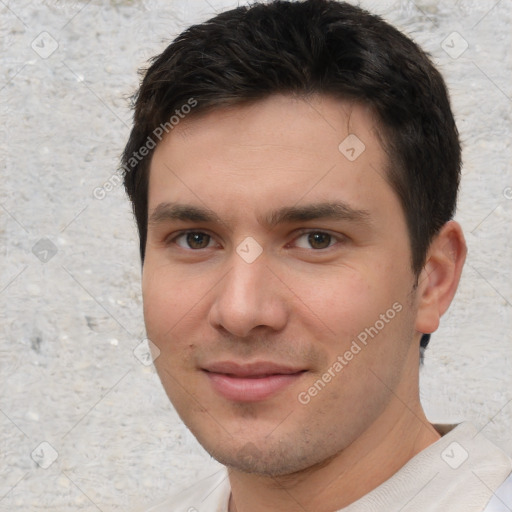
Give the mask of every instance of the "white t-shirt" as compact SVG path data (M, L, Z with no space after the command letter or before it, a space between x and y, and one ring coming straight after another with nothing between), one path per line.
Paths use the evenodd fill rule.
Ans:
M472 424L465 422L452 429L444 436L411 459L393 476L366 495L337 512L510 512L512 508L512 459L482 435ZM223 469L199 482L187 490L147 510L146 512L228 512L230 489L227 471Z

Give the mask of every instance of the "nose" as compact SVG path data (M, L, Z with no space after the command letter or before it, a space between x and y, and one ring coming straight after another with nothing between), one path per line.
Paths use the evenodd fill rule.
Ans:
M286 287L273 270L269 267L263 257L249 264L235 253L231 260L231 268L215 289L216 294L209 313L209 322L216 329L224 329L235 336L242 338L250 335L255 328L267 328L273 331L280 331L287 323L289 296L287 301Z

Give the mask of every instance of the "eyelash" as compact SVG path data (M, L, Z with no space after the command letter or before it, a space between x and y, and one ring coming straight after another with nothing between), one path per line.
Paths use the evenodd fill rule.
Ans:
M335 235L327 231L315 229L299 230L298 235L294 238L293 242L306 235L315 234L320 234L329 236L331 238L330 242L333 242L328 247L320 249L308 248L310 249L299 248L303 250L311 250L315 252L322 252L331 249L336 243L342 243L346 237L340 234ZM211 247L207 247L200 249L195 249L182 247L176 243L177 240L190 234L197 234L206 235L210 238L209 243L215 238L206 231L187 230L187 231L180 232L171 238L167 238L165 242L168 245L175 244L183 250L194 252L198 252Z

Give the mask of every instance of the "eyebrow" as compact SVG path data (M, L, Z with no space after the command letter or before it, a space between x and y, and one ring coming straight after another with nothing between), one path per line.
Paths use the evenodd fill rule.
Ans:
M344 202L323 202L297 206L287 206L272 211L263 218L258 219L260 223L269 227L274 227L280 224L302 222L314 220L327 219L360 223L368 223L371 215L367 210L354 208ZM156 206L149 218L148 224L154 226L167 221L201 222L222 224L229 225L214 212L210 209L188 204L165 202Z

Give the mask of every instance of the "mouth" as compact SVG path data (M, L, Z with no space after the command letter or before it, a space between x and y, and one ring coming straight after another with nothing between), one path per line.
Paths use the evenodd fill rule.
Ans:
M211 364L202 369L214 390L228 400L238 402L255 402L264 400L278 393L299 380L307 370L301 368L285 366L270 362L260 362L248 364L240 364L228 361Z

